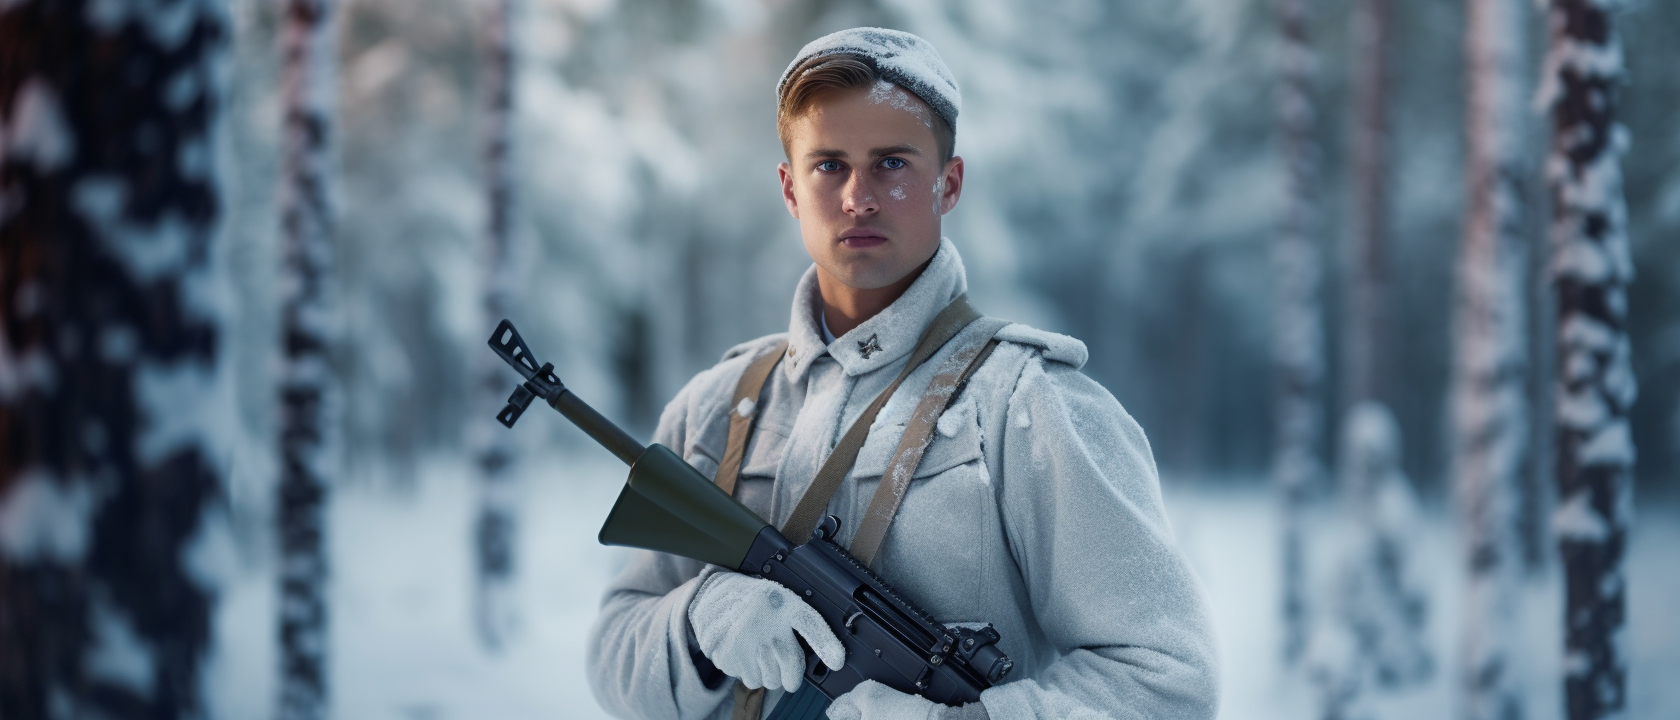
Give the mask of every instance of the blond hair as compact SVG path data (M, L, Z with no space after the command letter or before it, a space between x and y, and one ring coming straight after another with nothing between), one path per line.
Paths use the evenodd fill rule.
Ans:
M822 94L831 91L873 87L884 80L868 58L857 54L841 53L812 57L793 69L786 83L782 85L777 108L777 127L784 154L788 154L791 125L810 111ZM954 152L954 130L950 124L920 97L906 90L927 108L929 115L933 118L932 129L941 166L950 161Z

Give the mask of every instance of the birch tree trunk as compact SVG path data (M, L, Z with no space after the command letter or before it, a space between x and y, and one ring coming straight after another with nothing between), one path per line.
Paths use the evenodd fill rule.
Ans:
M1525 0L1470 0L1466 25L1467 87L1468 213L1458 257L1451 406L1454 428L1452 476L1464 542L1466 580L1459 666L1463 716L1469 720L1507 720L1523 717L1518 625L1523 558L1520 525L1524 468L1528 444L1526 271L1529 265L1523 230L1525 119Z
M1626 581L1623 564L1632 507L1631 473L1635 455L1627 416L1637 393L1626 330L1627 288L1633 277L1619 159L1628 146L1627 130L1615 120L1617 93L1624 74L1620 44L1610 18L1613 0L1553 0L1549 5L1550 45L1541 82L1540 101L1551 110L1554 127L1546 172L1554 213L1551 229L1551 278L1557 297L1556 467L1559 504L1553 520L1562 557L1566 584L1564 690L1568 720L1620 717L1626 709Z
M164 18L148 3L27 0L0 5L0 717L188 718L200 716L200 670L210 638L215 589L187 563L220 502L218 423L225 421L215 382L221 338L218 302L227 291L213 272L212 241L221 206L210 137L220 101L215 70L228 35L226 18L214 3L180 3Z
M1276 7L1281 37L1277 114L1278 130L1285 171L1286 203L1280 229L1271 250L1276 291L1272 353L1276 380L1275 433L1272 479L1282 510L1281 566L1282 572L1283 657L1290 666L1299 662L1306 648L1308 629L1303 514L1311 486L1323 476L1319 452L1323 426L1322 389L1324 370L1324 344L1320 297L1322 265L1313 234L1317 222L1316 163L1319 149L1313 139L1316 114L1312 95L1315 59L1308 32L1309 20L1305 0L1278 0Z
M341 396L333 363L339 325L333 285L334 233L330 191L336 54L335 11L333 0L284 0L282 7L282 90L283 112L282 180L280 190L284 275L281 282L280 471L276 518L278 535L280 676L277 716L283 720L313 720L326 716L328 639L326 509L339 455Z
M481 370L479 411L472 420L477 429L475 451L480 474L480 504L475 529L476 586L474 590L474 613L481 643L494 650L505 643L517 620L512 583L515 574L516 496L512 466L515 459L511 434L493 420L512 386L506 365L486 351L475 354ZM484 0L480 22L481 38L480 86L484 104L483 155L487 218L482 245L484 328L489 329L509 314L509 250L512 232L515 171L511 155L514 127L515 46L513 41L516 0Z

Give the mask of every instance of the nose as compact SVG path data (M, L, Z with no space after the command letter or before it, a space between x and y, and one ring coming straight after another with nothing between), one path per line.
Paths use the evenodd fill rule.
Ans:
M873 214L879 211L879 204L876 199L873 189L868 183L865 172L861 170L854 170L850 175L843 189L843 203L842 210L847 214L858 216L864 216Z

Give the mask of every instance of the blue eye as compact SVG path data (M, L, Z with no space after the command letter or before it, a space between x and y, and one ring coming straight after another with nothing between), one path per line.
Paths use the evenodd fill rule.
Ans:
M837 172L840 168L840 164L836 161L832 160L828 160L818 164L817 169L823 172Z
M895 157L887 157L882 162L882 166L890 170L903 169L907 164L903 159Z

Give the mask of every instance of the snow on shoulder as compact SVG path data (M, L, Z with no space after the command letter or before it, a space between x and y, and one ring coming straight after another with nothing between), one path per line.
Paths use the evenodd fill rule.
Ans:
M874 63L882 78L915 94L928 104L954 129L961 106L961 97L955 78L932 45L920 37L907 32L875 27L857 27L833 33L806 44L784 71L777 86L778 98L796 68L810 58L840 54L852 54L867 58Z
M1081 341L1073 337L1043 330L1019 323L1013 323L999 330L994 337L999 340L1030 346L1039 349L1043 358L1069 365L1075 369L1079 369L1087 362L1089 354L1086 345Z

